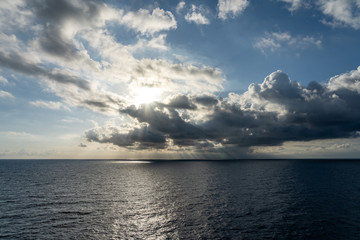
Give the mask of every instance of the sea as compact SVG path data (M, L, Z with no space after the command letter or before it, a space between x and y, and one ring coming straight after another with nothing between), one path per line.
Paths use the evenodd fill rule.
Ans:
M360 239L360 160L323 160L263 160L201 161L147 160L135 161L113 160L0 160L0 239L245 239Z

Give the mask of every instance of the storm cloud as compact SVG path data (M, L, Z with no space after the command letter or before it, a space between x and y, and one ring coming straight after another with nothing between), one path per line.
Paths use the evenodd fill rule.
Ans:
M120 110L120 114L126 114L140 124L145 124L149 130L153 131L167 139L166 144L180 147L191 146L198 148L213 148L214 144L223 147L243 147L280 145L287 141L307 141L319 139L326 139L356 137L357 133L360 129L360 106L356 103L360 102L360 96L357 86L360 81L359 74L359 69L351 72L334 77L326 84L312 82L306 87L291 79L281 71L277 71L267 76L261 84L251 84L246 92L242 94L231 93L226 99L216 99L210 96L194 96L177 95L167 104L154 103L141 105L137 107L133 105ZM212 108L200 109L201 105L213 106ZM159 142L160 147L164 147L165 142ZM108 139L108 143L118 144ZM141 144L141 139L133 139ZM149 147L157 147L155 142ZM88 137L92 142L97 140ZM193 117L200 114L201 118Z

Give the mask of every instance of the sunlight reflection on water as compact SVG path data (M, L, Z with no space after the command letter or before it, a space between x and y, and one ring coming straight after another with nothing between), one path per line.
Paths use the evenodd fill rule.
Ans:
M153 161L149 160L123 161L0 161L0 239L175 239L343 239L360 239L360 201L360 164L353 162L325 163L313 161L288 161L188 162Z
M144 160L115 160L113 161L105 161L108 163L114 163L129 164L145 164L152 163L152 161Z

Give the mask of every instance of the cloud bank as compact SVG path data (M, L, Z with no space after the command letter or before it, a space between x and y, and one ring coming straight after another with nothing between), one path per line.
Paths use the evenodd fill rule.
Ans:
M121 109L120 113L131 117L138 126L120 135L118 128L106 129L96 128L85 133L86 138L90 141L111 143L121 147L161 149L193 148L205 150L205 151L233 147L273 146L280 145L287 141L307 141L319 139L326 139L356 137L360 127L360 108L357 103L360 99L360 66L358 69L332 78L325 85L313 81L306 87L293 80L281 71L274 72L265 78L261 84L251 84L244 94L230 93L227 98L219 98L209 95L176 95L166 103L160 103L144 104L137 107L133 105Z

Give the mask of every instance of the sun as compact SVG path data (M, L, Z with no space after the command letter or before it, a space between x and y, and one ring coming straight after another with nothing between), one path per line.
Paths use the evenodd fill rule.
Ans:
M163 90L160 88L144 87L140 87L135 89L132 91L132 97L133 95L131 102L136 105L138 105L152 103L152 102L160 100L161 95L163 94Z

